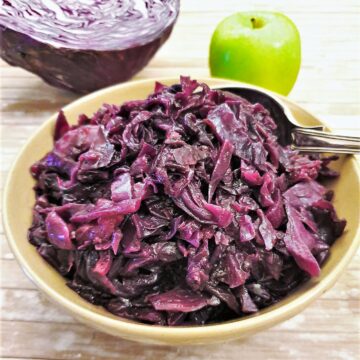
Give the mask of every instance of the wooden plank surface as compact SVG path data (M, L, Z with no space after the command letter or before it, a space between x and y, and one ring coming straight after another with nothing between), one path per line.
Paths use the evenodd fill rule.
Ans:
M44 298L22 272L13 257L0 227L1 330L1 354L3 359L92 359L178 360L221 359L327 359L354 360L360 358L360 279L359 252L336 285L302 313L290 320L271 329L244 340L218 345L180 348L170 347L144 346L114 338L85 327ZM165 76L190 75L194 77L208 76L207 55L210 36L217 23L225 16L239 10L272 10L284 12L294 20L300 31L302 39L303 60L300 75L290 97L328 122L332 127L348 133L360 133L360 4L358 0L319 0L315 2L292 0L283 1L253 0L182 0L182 12L172 36L146 68L137 75L136 79ZM25 71L0 62L1 115L1 146L0 177L4 178L22 144L50 114L74 99L75 95L48 86L35 76Z

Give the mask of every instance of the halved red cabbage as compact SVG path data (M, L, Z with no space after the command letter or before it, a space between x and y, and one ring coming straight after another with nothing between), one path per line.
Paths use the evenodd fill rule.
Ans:
M337 175L326 166L333 158L321 158L311 155L301 155L277 143L275 122L261 105L218 91L187 77L181 77L180 83L169 87L156 83L154 93L144 100L132 101L119 105L105 105L91 117L80 115L78 125L70 126L67 122L64 113L60 112L55 128L53 150L32 166L31 171L36 181L36 201L32 226L29 231L29 241L38 248L38 252L68 280L68 285L89 302L101 305L118 316L152 324L177 325L213 323L253 313L280 300L311 276L319 275L321 265L329 255L329 247L343 231L346 221L338 219L331 201L333 194L316 180L317 176Z
M48 1L6 0L1 3L0 16L1 57L11 65L19 66L42 77L49 84L80 93L86 93L110 85L128 80L145 66L170 35L179 11L179 0L120 0L101 1L97 0L83 1L58 0Z

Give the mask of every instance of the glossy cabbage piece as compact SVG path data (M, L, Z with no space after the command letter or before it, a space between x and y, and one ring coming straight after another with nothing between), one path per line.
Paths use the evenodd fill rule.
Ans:
M96 0L85 3L65 0L51 2L52 5L40 0L32 2L22 0L4 1L0 14L1 57L11 65L21 67L38 75L51 85L80 93L87 93L110 85L128 80L148 64L150 60L170 35L179 11L179 0L153 1L142 0L130 1L114 1L103 2Z
M323 263L329 255L331 245L343 232L347 221L339 219L331 202L333 195L320 183L324 179L338 175L327 167L337 157L321 157L313 155L301 155L277 142L276 121L263 106L210 88L187 77L180 77L180 83L169 87L156 82L154 92L145 99L132 101L119 105L104 104L93 116L80 115L76 125L70 126L64 113L60 111L54 130L54 148L30 168L35 181L36 201L32 226L28 234L29 241L37 247L39 254L65 277L69 286L81 296L94 304L101 305L116 315L143 322L170 326L213 323L241 317L278 302L310 277L319 275Z

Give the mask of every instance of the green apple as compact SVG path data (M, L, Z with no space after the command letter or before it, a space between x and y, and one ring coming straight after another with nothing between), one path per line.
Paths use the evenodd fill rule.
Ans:
M210 72L212 76L232 79L254 84L285 95L289 93L295 82L300 68L301 58L301 43L299 33L294 23L286 16L280 13L270 12L255 12L248 12L236 13L224 19L217 27L211 39L209 59Z

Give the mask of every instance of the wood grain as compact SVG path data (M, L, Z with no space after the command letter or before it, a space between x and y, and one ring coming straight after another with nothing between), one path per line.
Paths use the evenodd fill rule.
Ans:
M149 360L250 359L330 359L351 360L360 359L360 251L334 288L325 294L301 314L286 322L242 341L203 347L166 347L144 346L114 338L87 328L49 302L24 275L15 260L6 242L3 231L0 225L1 333L1 344L0 353L3 359L120 359ZM290 97L326 121L332 127L346 133L360 134L360 3L356 0L319 0L315 2L269 0L197 0L182 0L181 15L172 36L146 68L135 77L137 79L175 75L208 76L207 55L211 32L222 18L236 11L247 10L273 10L283 12L294 20L301 32L303 57L301 72ZM54 112L78 96L50 87L35 76L21 69L10 67L0 60L1 118L1 148L0 175L3 180L20 148L37 127Z

